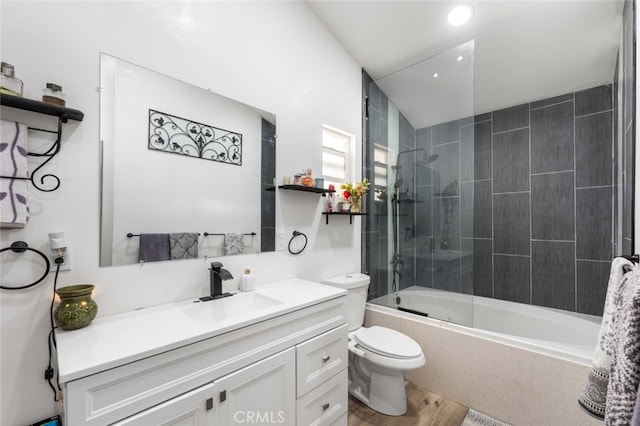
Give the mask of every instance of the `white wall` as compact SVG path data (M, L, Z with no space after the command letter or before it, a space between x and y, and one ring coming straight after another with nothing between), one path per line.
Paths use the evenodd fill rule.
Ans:
M85 112L84 122L66 124L61 152L48 169L60 177L63 185L54 193L31 193L32 218L24 230L1 230L1 248L21 239L32 247L47 251L47 233L62 230L72 245L72 271L60 273L58 286L89 282L95 284L99 316L204 295L208 287L207 264L200 259L104 268L99 268L99 55L102 51L277 114L277 176L290 175L309 166L317 173L321 170L321 129L323 122L356 135L356 145L361 144L360 103L360 68L303 3L295 2L61 2L2 2L0 6L0 59L15 65L16 76L25 81L24 96L39 99L47 81L62 84L68 106ZM0 339L0 425L23 425L54 414L56 407L42 373L47 364L48 311L53 286L52 276L32 289L16 292L0 291L1 334ZM287 240L295 228L309 236L308 249L297 258L281 252L220 258L236 277L245 265L251 266L260 283L296 276L314 280L360 269L360 221L356 218L352 227L345 218L334 218L326 226L319 195L279 190L276 224ZM42 266L34 256L2 253L2 285L24 284L42 274ZM40 121L39 116L2 108L3 119Z

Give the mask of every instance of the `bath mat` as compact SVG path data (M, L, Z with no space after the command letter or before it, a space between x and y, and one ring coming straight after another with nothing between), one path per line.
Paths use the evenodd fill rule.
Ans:
M480 412L470 408L461 426L510 426L509 424L499 421L488 416Z

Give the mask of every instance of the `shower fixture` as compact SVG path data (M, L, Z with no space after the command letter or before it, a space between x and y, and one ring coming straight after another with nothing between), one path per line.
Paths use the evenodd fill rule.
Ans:
M414 166L426 167L440 157L436 154L429 155L424 148L417 148L401 151L399 152L396 159L396 164L391 168L395 171L394 192L391 200L392 206L392 220L393 242L393 254L390 263L393 269L392 286L392 291L396 294L395 302L399 305L401 300L398 294L398 288L397 279L402 279L402 270L404 265L404 261L399 251L398 207L398 205L401 201L400 190L404 182L401 173L402 166L400 163L401 156L412 153L420 153L422 157L414 162ZM414 227L407 227L404 238L406 242L413 237Z

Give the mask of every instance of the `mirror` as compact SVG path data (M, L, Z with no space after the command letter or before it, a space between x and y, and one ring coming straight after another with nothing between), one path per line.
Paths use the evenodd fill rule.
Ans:
M100 138L101 142L101 221L100 266L113 266L148 261L185 259L275 251L275 192L264 190L272 185L275 174L275 115L109 55L101 54Z

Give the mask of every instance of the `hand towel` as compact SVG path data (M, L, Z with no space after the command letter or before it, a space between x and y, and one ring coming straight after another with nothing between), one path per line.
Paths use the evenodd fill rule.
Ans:
M225 250L225 255L235 255L242 254L244 250L244 235L241 233L227 233L224 238Z
M27 201L27 180L6 178L7 177L28 177L27 148L27 125L20 123L0 120L0 175L5 176L0 179L0 228L21 228L25 226L29 215Z
M606 397L611 367L612 345L612 318L617 309L616 303L625 271L634 268L633 262L618 256L612 262L606 295L602 320L591 370L588 375L586 384L578 399L579 404L590 414L603 420L605 412Z
M167 260L171 259L169 234L140 234L139 258L139 262L146 262Z
M617 308L612 317L612 346L611 369L607 391L605 415L605 425L616 426L626 426L631 424L640 378L640 268L636 267L633 271L626 273L623 279L615 303Z
M171 259L181 259L198 258L198 233L169 233L170 245L170 251Z

